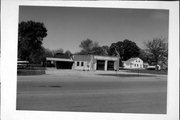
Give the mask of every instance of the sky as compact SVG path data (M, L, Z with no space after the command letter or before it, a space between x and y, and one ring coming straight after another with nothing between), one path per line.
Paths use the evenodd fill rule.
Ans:
M79 45L82 40L86 40L88 38L99 43L99 45L106 45L110 46L113 43L127 39L128 39L134 42L141 48L145 48L144 42L146 42L149 40L153 40L153 38L161 37L168 38L169 14L168 10L137 9L105 8L91 8L69 7L56 7L24 6L20 6L19 11L19 22L24 21L32 20L38 22L43 22L48 31L47 32L48 36L44 38L43 42L43 46L52 50L62 48L64 51L69 50L73 53L80 51Z

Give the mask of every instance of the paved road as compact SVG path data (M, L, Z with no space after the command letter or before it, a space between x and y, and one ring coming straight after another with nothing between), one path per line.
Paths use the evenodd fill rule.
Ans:
M105 72L101 71L91 72L78 71L68 70L48 70L46 75L28 76L18 76L17 103L17 110L34 110L57 111L73 111L96 112L110 112L133 113L153 113L157 114L166 113L166 96L167 76L163 75L143 75L137 76L137 74L134 75L122 72Z

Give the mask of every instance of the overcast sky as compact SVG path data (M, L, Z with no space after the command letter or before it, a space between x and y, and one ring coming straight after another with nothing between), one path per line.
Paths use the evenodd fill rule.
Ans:
M43 42L43 46L50 49L56 49L61 48L65 50L69 50L73 53L79 51L80 51L79 45L81 41L88 38L93 40L99 42L99 45L106 45L110 46L112 42L123 41L124 39L128 39L137 43L140 48L143 48L144 46L143 42L146 42L147 40L151 40L156 37L164 37L168 38L168 30L169 14L168 10L160 10L140 9L142 10L136 9L121 9L99 8L83 8L61 7L33 7L21 6L19 10L19 22L31 20L39 22L43 22L48 31L46 37Z

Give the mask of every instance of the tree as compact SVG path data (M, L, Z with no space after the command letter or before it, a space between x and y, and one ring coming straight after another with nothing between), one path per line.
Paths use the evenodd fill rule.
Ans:
M106 56L110 55L110 51L109 46L105 45L103 46L102 47L103 51L103 55L107 55Z
M132 57L138 57L140 53L140 49L136 44L136 43L131 41L127 39L123 40L125 41L119 41L116 43L112 43L110 47L110 55L115 56L117 56L119 54L120 59L123 60L127 60L131 58Z
M138 57L140 53L140 49L136 44L136 43L126 39L126 40L123 41L124 51L124 60L126 60L132 57Z
M123 47L123 43L124 42L120 41L116 43L112 43L110 47L110 55L115 56L120 56L118 57L123 58L123 53L124 55L123 51L124 53Z
M102 47L98 46L94 47L93 46L91 53L91 54L98 55L104 55L104 51Z
M149 41L145 43L146 46L149 53L151 53L153 62L157 65L157 64L161 64L162 67L167 66L168 54L168 45L165 38L155 38L151 41Z
M47 49L49 48L44 48L45 53L45 57L53 57L54 55L52 51L53 50Z
M78 46L82 49L81 50L78 54L86 54L84 55L89 54L93 54L98 52L94 51L95 50L99 50L100 45L99 47L98 42L95 42L90 39L86 38L88 39L81 41L80 45Z
M52 50L53 58L56 54L60 53L63 53L65 51L61 48L57 48L59 49Z
M40 63L42 61L42 57L44 57L44 53L42 45L43 38L47 36L47 30L44 25L45 24L38 22L30 21L24 22L19 23L18 34L18 58L23 59L21 60L26 60L32 63Z
M142 62L146 62L149 63L151 65L154 63L153 54L148 51L150 50L146 49L141 49L140 51L139 58L140 58L144 61Z
M78 53L76 54L88 55L86 54L100 55L104 55L102 56L106 55L109 55L109 51L110 53L109 48L107 45L101 47L98 43L98 42L95 41L95 42L90 39L88 39L81 41L81 42L79 46L81 49L82 50Z
M94 46L94 45L93 41L87 38L86 40L81 41L80 45L79 46L82 50L81 49L81 53L86 54L88 54L90 51L91 53L91 51Z
M68 57L72 57L73 53L72 55L71 51L67 50L64 54L68 56Z

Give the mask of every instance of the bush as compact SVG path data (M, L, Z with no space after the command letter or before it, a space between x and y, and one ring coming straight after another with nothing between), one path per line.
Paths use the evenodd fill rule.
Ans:
M45 74L45 70L28 70L24 69L21 69L17 70L17 75L40 75Z
M46 68L44 67L26 67L25 70L46 70Z
M17 71L17 75L40 75L45 74L45 72L46 68L44 66L43 68L41 64L28 64L27 66L23 67L18 67Z
M42 67L42 64L28 64L29 67Z

